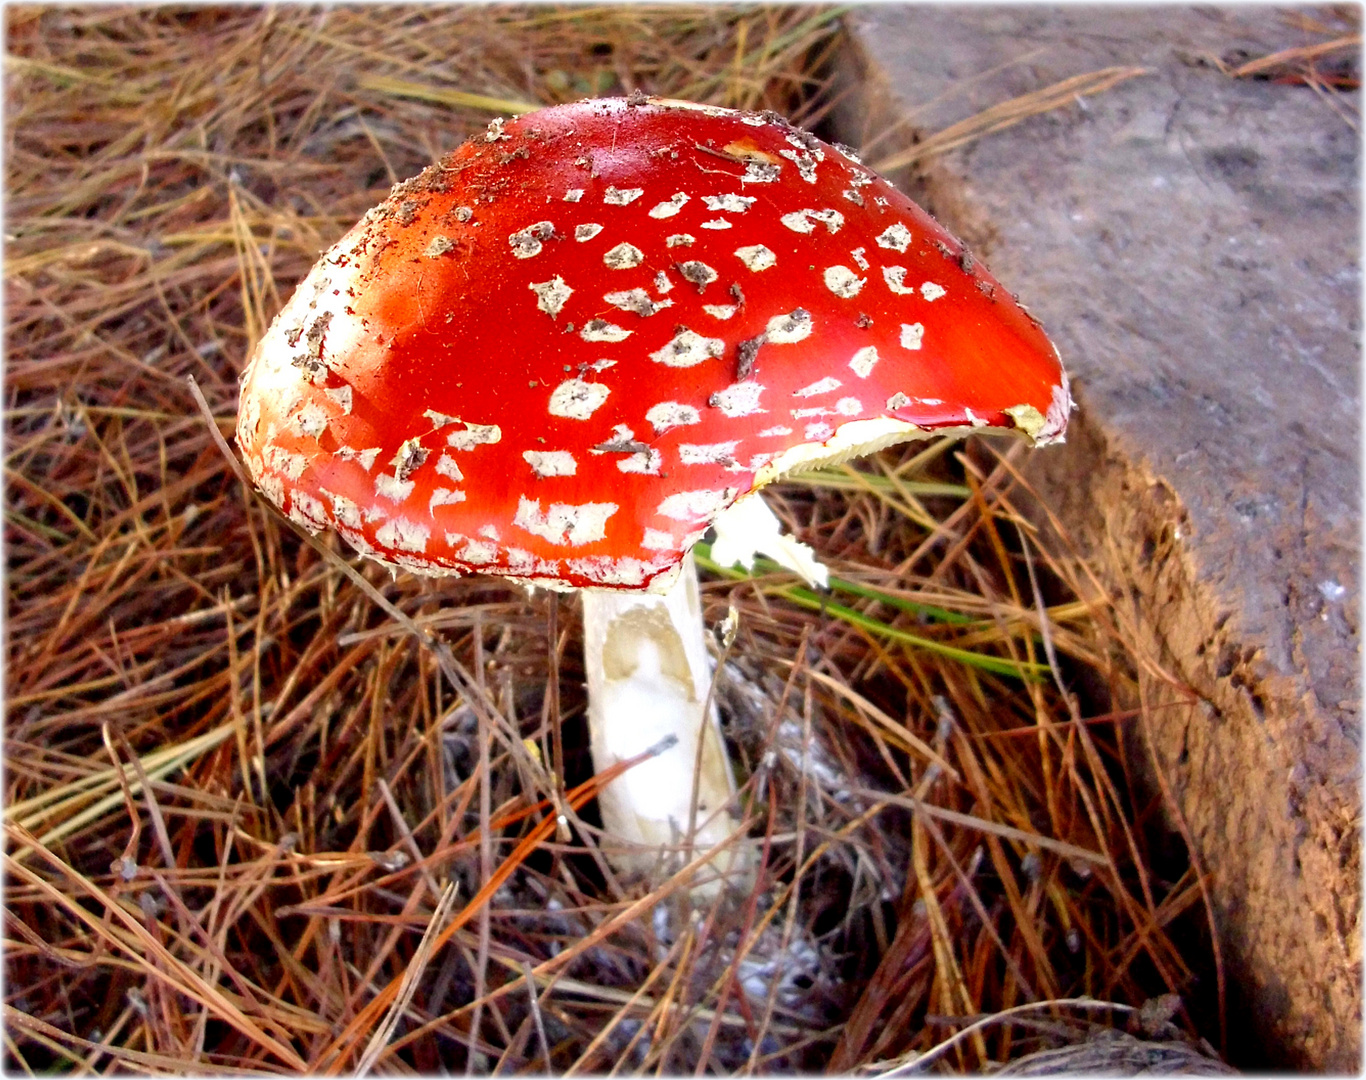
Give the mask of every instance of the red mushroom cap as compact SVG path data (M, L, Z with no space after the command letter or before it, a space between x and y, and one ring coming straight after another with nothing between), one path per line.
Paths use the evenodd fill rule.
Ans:
M961 245L912 202L850 156L777 118L656 99L585 101L499 122L393 192L318 261L259 344L243 377L238 440L256 484L281 508L310 530L333 526L360 552L425 573L492 572L557 587L643 588L678 565L718 511L795 464L835 457L942 429L990 426L1018 429L1038 444L1061 438L1071 404L1057 352L1037 324Z

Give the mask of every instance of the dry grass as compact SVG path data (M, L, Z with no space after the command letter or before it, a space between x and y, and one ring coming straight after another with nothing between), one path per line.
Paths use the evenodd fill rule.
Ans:
M1066 78L1050 85L998 103L964 120L944 128L898 152L873 162L873 168L886 173L916 165L981 138L1004 130L1028 119L1078 102L1084 97L1106 92L1123 82L1149 73L1148 69L1134 66L1114 66Z
M1050 1000L1083 995L1131 1004L1192 989L1211 957L1168 933L1201 908L1201 880L1182 855L1149 850L1155 804L1137 802L1122 728L1144 720L1102 704L1134 659L1118 616L1017 474L1019 448L917 449L784 487L776 500L788 522L833 565L838 589L821 599L776 574L713 573L705 592L711 622L737 607L741 630L724 657L720 692L762 872L755 894L695 913L671 880L653 891L616 880L598 853L574 601L483 580L392 579L329 542L308 544L236 479L195 407L186 379L197 380L223 434L233 427L237 373L254 340L320 250L401 180L503 112L580 96L638 89L818 119L829 102L818 73L836 46L834 12L823 8L340 7L7 9L7 612L5 1068L23 1070L231 1073L892 1070L937 1046L932 1067L966 1072L1062 1042L1064 1024L976 1023L984 1014L1032 1003L1034 1018L1069 1014Z
M1360 132L1360 110L1348 92L1360 89L1362 43L1360 7L1342 5L1323 9L1289 10L1281 17L1287 33L1307 43L1283 48L1267 55L1251 58L1241 50L1222 56L1209 56L1207 61L1231 78L1260 79L1307 86L1354 132Z

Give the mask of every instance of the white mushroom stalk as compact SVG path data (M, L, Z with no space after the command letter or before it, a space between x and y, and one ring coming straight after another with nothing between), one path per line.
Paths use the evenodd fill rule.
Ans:
M735 780L718 721L694 560L690 552L671 586L659 593L588 591L583 592L584 646L592 756L598 772L635 756L671 735L675 744L612 782L599 793L599 808L615 863L643 875L691 860L695 855L721 848L693 893L705 896L724 883L739 885L750 879L749 845L737 833L743 824L737 813ZM829 572L808 546L787 535L757 491L737 501L714 520L713 559L723 565L742 564L748 569L759 552L802 576L809 584L825 587Z
M599 771L635 756L672 734L674 745L626 772L599 792L598 803L607 836L603 844L618 867L642 874L668 869L730 841L730 846L709 863L711 883L699 887L712 892L726 875L744 876L748 863L746 844L735 835L741 824L734 802L735 782L710 693L711 681L696 574L691 554L670 589L662 594L590 591L583 594L585 668L588 688L588 717L594 767Z

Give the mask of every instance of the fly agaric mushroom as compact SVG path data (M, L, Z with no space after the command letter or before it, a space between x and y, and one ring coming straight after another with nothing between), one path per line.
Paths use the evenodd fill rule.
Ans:
M627 844L624 867L652 865L663 844L709 849L735 831L734 782L709 698L706 654L691 547L714 525L735 557L773 549L813 578L822 572L796 542L782 537L753 492L788 473L938 433L1010 428L1038 445L1062 439L1071 405L1066 374L1041 327L950 234L847 151L830 146L778 117L641 97L581 102L499 122L391 193L318 261L258 345L243 377L237 438L256 485L307 530L333 528L363 555L422 574L491 573L557 590L583 589L590 725L597 768L631 757L673 730L678 744L615 781L599 797L606 831ZM743 879L744 848L734 843L710 865Z

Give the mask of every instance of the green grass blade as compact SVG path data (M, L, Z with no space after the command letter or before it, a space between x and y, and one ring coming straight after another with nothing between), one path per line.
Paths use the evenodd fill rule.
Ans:
M832 591L842 592L877 601L900 610L930 619L937 622L959 625L973 625L982 621L971 616L940 607L906 599L866 585L844 579L832 577L828 585Z
M877 635L994 674L1030 681L1040 681L1047 675L1047 665L1034 662L1019 662L962 649L913 634L864 615L851 608L833 602L808 589L795 585L767 587L766 593L786 599L797 605L821 612ZM712 560L710 546L700 542L692 549L697 564L712 573L735 580L753 580L753 574L733 567L724 567ZM842 586L847 591L885 601L905 610L916 610L925 606L906 607L910 602L887 596L865 586L832 577L831 586L832 591ZM964 617L946 611L955 622Z

